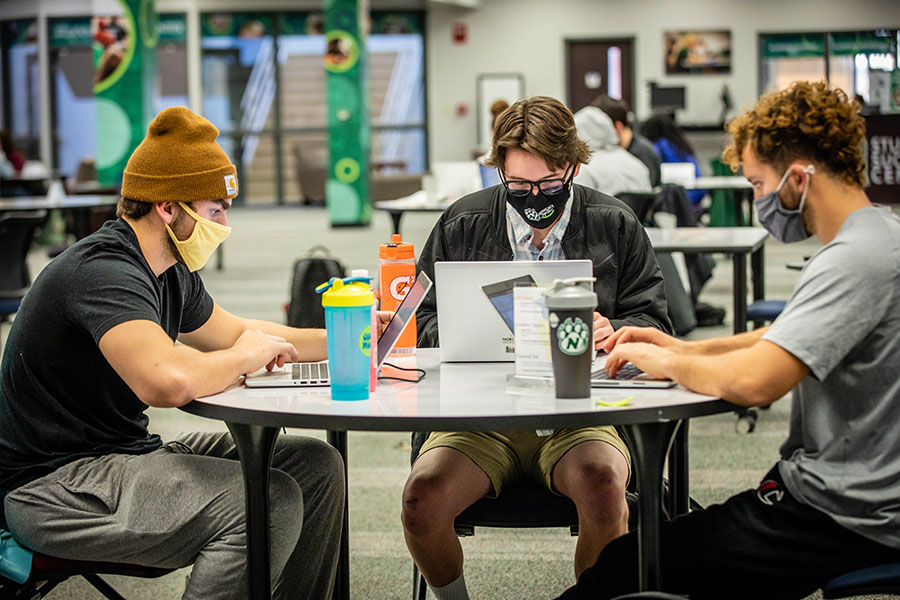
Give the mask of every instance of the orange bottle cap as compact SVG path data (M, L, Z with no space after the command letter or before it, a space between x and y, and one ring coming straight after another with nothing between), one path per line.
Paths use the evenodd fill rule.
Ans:
M414 259L414 246L410 243L404 243L400 234L393 234L391 242L386 244L381 244L379 250L379 259L395 260Z

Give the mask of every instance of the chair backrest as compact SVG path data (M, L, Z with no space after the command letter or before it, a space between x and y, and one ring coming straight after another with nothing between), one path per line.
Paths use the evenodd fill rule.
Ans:
M620 192L616 197L631 208L641 223L645 223L648 221L659 195L658 192L648 192L644 193L634 192Z
M35 229L47 216L46 210L0 214L0 298L21 298L32 284L26 260L33 238Z

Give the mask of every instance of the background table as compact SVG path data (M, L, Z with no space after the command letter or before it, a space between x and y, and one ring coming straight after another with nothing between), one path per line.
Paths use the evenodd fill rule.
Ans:
M119 197L112 195L80 195L76 196L63 196L56 198L52 198L45 196L25 196L0 198L0 211L23 211L47 209L79 209L103 206L110 206L118 203Z
M745 176L709 176L697 177L691 182L681 184L687 189L721 190L734 192L734 207L736 223L740 225L744 224L748 225L752 224L753 209L751 200L753 187ZM743 209L744 202L749 206L749 221L745 219Z
M764 245L769 233L763 228L736 227L730 228L720 227L676 228L669 229L645 228L655 252L707 253L714 252L725 253L732 256L733 266L733 328L735 333L747 331L747 277L746 256L750 253L753 295L754 301L764 298Z
M268 478L274 444L280 427L319 428L335 432L328 437L343 453L347 469L346 430L399 431L480 431L621 425L633 443L634 471L639 479L639 505L638 546L642 589L660 588L659 537L662 475L666 453L682 422L690 418L735 410L731 403L678 388L667 390L620 389L594 389L594 397L613 402L631 396L630 405L618 408L598 407L594 399L556 400L550 388L525 388L509 381L515 366L511 363L439 363L439 349L419 350L414 362L428 374L420 383L405 382L379 383L378 390L369 400L352 402L331 401L327 388L291 388L249 389L242 385L213 396L196 400L181 408L189 413L225 421L237 445L243 469L247 501L249 581L251 599L270 598L268 523ZM672 471L673 494L682 498L677 509L684 513L687 502L687 456L685 448L676 453L679 468ZM346 519L340 570L334 598L349 599L347 527Z
M392 220L393 228L393 233L400 234L400 224L403 214L407 212L442 212L450 205L447 203L437 203L432 201L428 201L427 197L422 194L415 194L412 196L400 199L380 201L374 203L374 209L388 212Z
M110 195L88 195L68 196L24 196L0 198L0 212L40 210L52 210L57 209L69 212L71 218L67 220L67 230L75 235L76 239L80 239L93 232L109 215L101 213L95 220L91 210L106 207L103 213L111 213L113 208L118 202L120 196Z

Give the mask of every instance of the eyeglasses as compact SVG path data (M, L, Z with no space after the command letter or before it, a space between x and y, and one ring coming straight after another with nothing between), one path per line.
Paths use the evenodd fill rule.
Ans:
M559 193L570 183L574 173L574 168L572 171L572 176L567 176L571 167L567 168L562 178L554 179L547 179L535 182L526 180L506 180L502 172L500 173L501 177L501 182L504 186L509 194L516 197L525 197L533 193L535 186L543 193L549 195L554 195Z

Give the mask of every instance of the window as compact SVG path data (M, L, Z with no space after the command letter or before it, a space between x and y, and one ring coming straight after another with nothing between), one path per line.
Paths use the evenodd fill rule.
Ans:
M891 73L897 69L898 29L854 32L831 32L780 34L761 34L760 39L760 93L787 87L792 82L798 80L825 80L842 89L850 96L861 95L866 104L887 107L891 84Z
M96 153L96 118L93 87L95 51L92 47L91 17L81 17L53 19L48 22L49 34L49 50L51 81L51 110L54 165L64 176L71 177L75 175L81 160L94 157Z
M160 14L158 20L159 41L157 46L158 56L158 80L159 92L156 96L156 113L168 107L189 105L186 41L186 19L184 14Z
M0 39L2 39L2 58L3 120L17 147L27 158L36 159L39 155L40 121L40 78L37 37L37 23L35 19L24 19L4 22L0 25Z
M323 200L328 159L327 107L323 61L326 49L323 14L314 12L277 13L211 13L202 15L204 114L221 130L220 142L234 160L241 175L241 201L252 204L287 203ZM375 12L371 14L372 32L367 38L372 172L390 174L420 174L426 170L423 16L417 12Z

